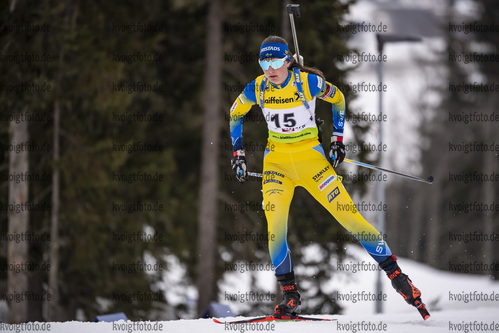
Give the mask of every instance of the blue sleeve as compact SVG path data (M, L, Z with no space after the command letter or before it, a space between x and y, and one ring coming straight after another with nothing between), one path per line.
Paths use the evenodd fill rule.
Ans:
M337 137L340 138L341 136L341 140L342 142L345 120L345 112L344 108L338 107L334 105L336 104L332 104L333 122L333 131L332 135Z
M230 111L230 133L232 141L233 149L235 151L243 148L243 135L242 131L243 123L243 118L246 113L250 110L252 104L256 104L256 98L255 81L248 84L233 104Z
M248 84L247 84L243 92L243 94L246 100L248 100L251 104L255 104L257 103L256 90L256 80L255 80Z
M325 86L325 81L320 77L314 74L312 74L308 73L307 77L310 94L313 98L317 96L324 90Z
M236 151L243 148L242 133L243 117L239 117L232 121L230 122L231 140L232 138L233 151Z
M335 86L324 80L320 77L316 75L308 73L308 81L310 93L312 97L318 97L328 102L332 103L333 125L333 135L337 137L341 142L343 138L343 132L345 121L345 104L343 94Z

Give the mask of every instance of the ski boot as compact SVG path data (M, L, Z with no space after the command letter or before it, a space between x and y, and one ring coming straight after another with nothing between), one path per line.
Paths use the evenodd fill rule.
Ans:
M412 282L406 274L402 273L400 268L396 260L395 256L392 256L380 264L380 267L385 270L388 277L391 281L393 287L404 299L408 304L412 305L417 308L424 320L426 320L430 317L429 313L421 299L421 293L419 289L414 286Z
M275 306L274 313L274 317L279 319L285 316L293 316L299 314L301 311L301 305L300 294L298 291L294 275L294 272L282 275L276 275L278 281L280 285L283 292L283 301L279 304Z

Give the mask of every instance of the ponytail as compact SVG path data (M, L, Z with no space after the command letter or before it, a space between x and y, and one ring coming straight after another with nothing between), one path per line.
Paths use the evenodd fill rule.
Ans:
M316 75L320 77L325 81L326 81L326 79L323 73L319 69L305 66L303 66L297 62L295 58L293 56L289 67L288 68L292 70L293 68L297 68L301 71Z

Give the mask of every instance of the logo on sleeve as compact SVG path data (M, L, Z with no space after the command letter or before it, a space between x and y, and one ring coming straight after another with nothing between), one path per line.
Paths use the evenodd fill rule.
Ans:
M317 86L320 90L321 89L323 88L323 80L322 78L318 76L317 79L318 79L317 83L318 81Z
M236 108L238 104L238 101L236 100L233 105L231 109L230 108L230 113L234 113L233 112Z
M340 191L338 187L336 187L333 191L328 194L327 198L329 203L333 201L340 193Z

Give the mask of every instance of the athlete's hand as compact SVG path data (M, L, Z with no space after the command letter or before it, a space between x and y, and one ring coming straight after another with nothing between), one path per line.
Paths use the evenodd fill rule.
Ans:
M343 142L335 140L331 142L330 151L329 155L331 159L333 168L336 168L344 159L346 154L345 150L345 146Z
M235 172L236 178L239 182L245 182L247 175L247 164L245 156L245 151L242 149L240 149L234 152L234 156L231 160L231 162L232 170Z

